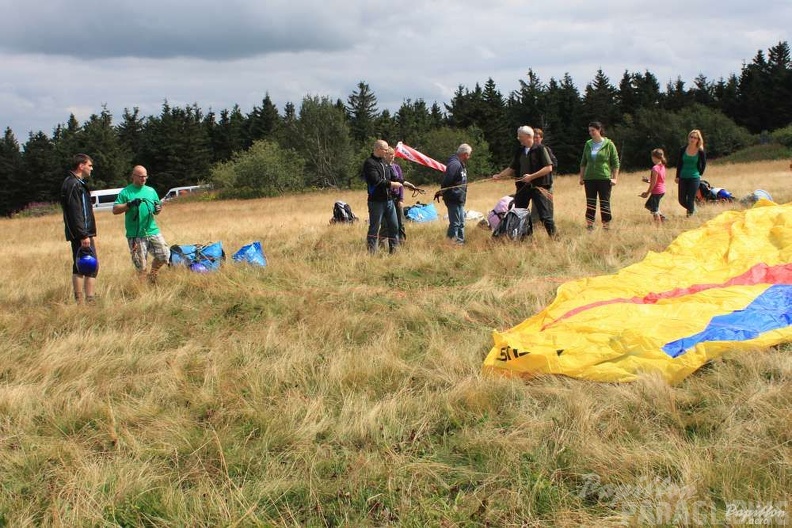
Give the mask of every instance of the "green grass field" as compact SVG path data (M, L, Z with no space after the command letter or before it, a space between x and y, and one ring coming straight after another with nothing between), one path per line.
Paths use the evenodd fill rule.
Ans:
M366 217L365 192L326 192L254 201L173 202L158 218L169 244L223 242L227 253L260 239L270 264L260 269L229 263L215 274L196 274L180 269L164 270L156 287L136 281L124 238L122 217L98 212L100 273L96 306L78 306L72 303L68 247L59 215L0 220L2 280L0 292L0 526L316 526L553 526L740 525L764 512L774 524L790 523L792 390L792 346L724 356L673 387L651 373L630 384L608 384L557 377L520 380L481 374L481 364L492 345L491 331L513 327L551 302L560 283L574 279L612 273L666 247L678 234L740 204L707 206L689 220L677 203L673 177L662 206L670 221L655 228L639 197L643 173L622 174L613 195L614 227L610 233L584 230L585 199L575 177L559 177L554 200L561 239L552 243L540 227L530 243L493 245L487 232L468 223L467 245L458 248L445 243L445 221L408 226L408 243L395 255L365 253L365 225L330 226L332 202L345 199L359 216ZM741 197L761 187L782 204L792 200L788 161L710 165L705 178ZM484 213L514 187L508 181L471 183L468 208Z

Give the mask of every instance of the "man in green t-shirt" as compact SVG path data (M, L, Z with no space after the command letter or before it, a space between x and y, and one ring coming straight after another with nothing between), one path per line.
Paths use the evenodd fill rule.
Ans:
M150 253L153 258L151 269L148 275L150 281L155 282L159 269L170 261L170 249L160 232L154 217L159 214L162 209L162 203L154 189L146 185L148 175L145 167L138 165L133 168L131 176L133 182L120 192L113 206L113 215L125 213L125 228L132 261L141 278L145 277L147 268L147 258Z

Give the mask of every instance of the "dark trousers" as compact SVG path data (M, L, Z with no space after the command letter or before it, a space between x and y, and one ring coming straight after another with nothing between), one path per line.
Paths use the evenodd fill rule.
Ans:
M678 198L679 204L687 210L687 215L689 216L695 213L695 202L700 183L700 178L680 178L678 185Z
M552 190L540 187L531 187L529 190L525 191L528 195L529 200L532 205L532 217L535 212L538 219L544 226L549 236L554 236L556 233L556 228L554 222L554 215Z
M606 180L585 180L584 184L586 199L586 211L585 216L587 225L593 225L595 219L597 204L598 199L599 201L600 216L603 224L607 224L611 222L612 218L610 202L612 186L610 179Z

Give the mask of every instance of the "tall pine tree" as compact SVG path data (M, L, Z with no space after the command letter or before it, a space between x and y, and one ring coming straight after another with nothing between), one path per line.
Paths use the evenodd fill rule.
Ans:
M376 120L378 112L377 107L377 99L367 83L362 81L358 83L357 91L354 91L348 98L346 108L352 137L359 146L363 144L369 139L375 136Z
M142 151L142 163L147 167L150 176L149 183L162 195L170 188L178 186L193 185L208 180L211 163L211 156L209 136L203 122L203 116L197 105L187 106L183 108L172 107L165 101L160 116L148 118L144 130L144 141Z
M621 121L621 117L619 113L619 107L617 103L617 91L611 84L609 79L600 68L598 69L594 78L585 88L583 100L583 111L588 121L598 121L603 123L607 127L615 126Z
M252 142L263 139L269 139L273 134L280 122L280 116L276 107L270 97L269 93L266 93L261 105L253 108L252 112L248 114L248 136Z
M144 126L145 121L141 115L138 107L134 107L131 111L125 107L121 123L116 126L116 130L121 146L129 152L131 157L131 165L139 164L142 147Z
M22 178L18 185L21 192L21 202L25 204L38 201L57 202L59 198L61 184L71 163L62 161L53 141L40 131L35 134L31 134L23 149L22 166Z
M19 209L23 206L19 186L21 176L22 160L22 156L19 144L9 126L5 131L3 139L0 142L0 187L4 190L0 195L0 216L6 216Z

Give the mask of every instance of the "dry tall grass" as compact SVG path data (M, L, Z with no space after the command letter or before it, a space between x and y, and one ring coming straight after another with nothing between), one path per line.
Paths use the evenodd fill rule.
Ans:
M610 233L584 231L584 197L575 177L558 179L554 203L561 241L551 242L541 228L529 244L492 244L488 233L469 224L467 245L458 248L444 243L445 222L408 226L408 244L395 256L365 254L365 226L328 226L333 200L343 199L365 218L363 192L319 193L259 201L168 204L159 221L170 244L222 241L228 253L251 241L261 240L270 264L261 269L229 264L210 276L165 269L156 288L134 280L120 217L99 213L99 303L92 307L75 306L71 300L68 250L59 216L0 221L3 310L0 314L0 526L592 526L739 523L725 513L772 505L776 524L789 519L792 364L789 347L725 357L673 388L651 375L631 384L615 385L548 377L527 382L480 375L481 362L492 344L491 330L512 327L550 302L559 283L582 276L608 274L664 248L677 235L734 206L710 206L686 220L672 181L661 208L671 219L658 229L643 208L641 174L623 174L613 196L614 228ZM758 188L770 191L778 203L792 200L785 162L709 166L706 179L741 197ZM468 208L484 213L513 188L509 182L483 182L470 185Z

